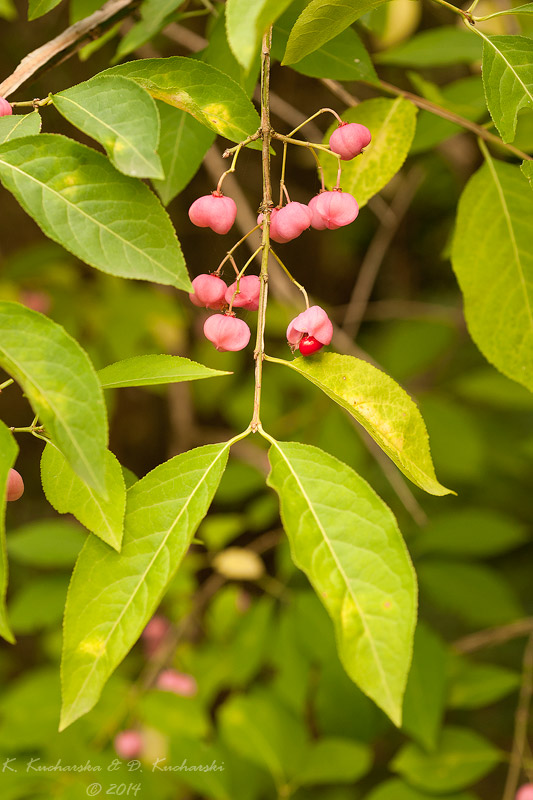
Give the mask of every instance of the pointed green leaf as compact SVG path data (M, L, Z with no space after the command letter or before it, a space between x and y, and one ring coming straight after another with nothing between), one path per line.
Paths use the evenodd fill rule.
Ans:
M447 679L446 671L447 661L447 651L441 639L424 623L420 623L415 632L412 667L410 671L405 694L403 710L403 729L426 750L435 749L440 731L445 707Z
M219 134L233 141L239 142L256 132L260 125L260 120L255 108L239 84L217 69L195 59L176 56L170 58L137 60L113 67L100 74L107 75L120 75L134 80L154 97L189 113L205 126Z
M209 368L182 356L160 355L148 355L133 357L110 365L97 372L103 388L112 388L166 384L227 375L232 373Z
M5 531L6 492L9 473L15 462L18 451L18 445L7 427L0 419L0 636L12 644L15 640L8 621L6 607L6 596L8 580L8 561L6 548Z
M285 365L306 377L354 417L368 432L407 477L430 494L441 495L452 493L437 481L431 459L426 428L417 406L405 391L389 376L363 360L334 353L323 353L313 357L298 358L291 362L269 359Z
M81 553L73 573L65 612L62 669L63 701L61 729L65 728L92 708L97 701L108 678L138 638L182 560L201 520L206 513L227 463L229 443L201 447L179 455L154 469L128 491L124 535L121 553L117 553L94 537L89 538Z
M449 726L443 730L438 749L434 752L427 754L416 744L406 744L392 761L392 769L406 779L416 788L433 793L453 792L468 787L494 769L502 759L502 754L488 741L473 731L463 728Z
M364 14L384 4L385 0L352 0L348 3L344 0L312 0L299 17L291 32L282 64L293 64L308 55L339 34Z
M49 503L61 514L70 513L85 527L115 549L120 550L123 531L126 500L126 490L121 466L111 451L106 451L105 464L105 484L107 497L102 496L84 482L76 475L60 452L52 445L47 445L43 452L41 460L41 478L44 492Z
M488 107L495 124L504 142L512 142L515 136L518 111L523 108L533 109L533 40L522 36L512 35L510 36L496 36L484 37L482 75Z
M145 0L141 4L140 8L141 20L136 23L122 36L112 64L122 60L125 56L139 48L155 36L175 18L175 13L185 0Z
M85 532L75 523L59 519L46 519L36 522L30 523L10 532L8 543L8 553L10 558L18 563L47 569L52 568L60 569L65 568L72 568L86 539Z
M107 419L103 393L94 369L87 355L75 340L60 326L43 315L16 303L0 301L0 364L20 385L49 437L63 454L76 473L96 489L105 492L104 470L107 435Z
M346 465L315 447L294 443L272 442L269 457L272 469L268 482L279 495L282 520L289 539L294 563L305 572L334 623L340 658L348 675L397 725L401 724L403 696L412 654L412 645L416 616L416 578L404 543L393 514L365 481Z
M156 101L161 123L161 130L159 152L165 176L163 180L152 180L153 186L165 206L187 186L198 170L207 151L215 139L215 133L197 121L194 117L182 110L169 105L160 101Z
M494 703L511 693L519 689L521 681L520 673L494 664L477 663L456 655L450 665L450 670L448 706L452 708L473 709L481 708Z
M533 14L533 3L529 3L524 5L508 9L500 10L497 12L497 16L500 16L508 14ZM493 15L496 16L496 14Z
M272 23L278 18L293 0L253 0L226 0L226 22L228 39L235 57L246 70L250 69L254 61L260 46L263 34Z
M142 178L165 178L157 151L159 140L160 124L156 104L152 97L135 82L120 76L98 76L52 96L52 103L64 117L79 129L102 144L115 167L124 174Z
M426 67L434 67L454 65L460 63L470 64L481 59L482 55L482 43L479 38L465 29L452 26L441 26L425 30L385 51L378 53L375 58L376 63L401 66Z
M475 173L466 186L460 199L452 251L452 263L463 295L465 316L470 334L485 357L504 374L533 391L533 253L530 246L533 236L533 195L518 167L494 160L487 155L486 163Z
M31 21L40 17L46 14L58 5L62 0L28 0L28 20Z
M417 555L437 554L464 559L478 559L496 556L525 544L529 538L527 527L513 518L491 508L476 507L472 504L461 509L434 515L412 543L412 547Z
M6 116L0 118L0 145L13 139L20 138L29 135L34 135L40 133L41 127L41 118L39 112L35 111L28 114Z
M361 123L368 127L372 135L372 142L360 156L349 161L341 161L341 183L342 189L354 195L360 207L385 186L401 168L408 154L415 133L417 109L411 102L400 98L393 100L378 98L365 101L345 112L342 116L343 121ZM328 153L318 152L328 187L336 186L337 176L337 159ZM324 137L324 143L328 144L330 135L337 126L333 124Z
M523 161L521 165L521 170L523 174L529 182L533 189L533 161L529 160L527 161Z
M59 135L41 134L0 145L0 178L7 189L13 193L23 208L37 223L45 234L87 263L110 274L168 284L189 291L191 287L178 241L169 218L152 192L140 181L122 175L113 168L106 157L83 145Z

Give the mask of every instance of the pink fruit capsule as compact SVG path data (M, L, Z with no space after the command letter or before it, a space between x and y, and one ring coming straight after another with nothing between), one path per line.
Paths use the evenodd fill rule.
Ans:
M518 789L515 800L533 800L533 783L525 784Z
M204 326L204 334L208 340L212 342L216 349L222 352L227 351L238 351L244 349L247 345L250 339L251 334L250 329L246 323L242 320L230 315L218 314L207 317Z
M289 344L296 347L304 337L312 337L323 345L329 345L331 341L333 332L333 327L326 312L320 307L315 305L300 314L294 319L290 323L287 330L287 339Z
M235 294L237 287L237 282L235 282L227 288L225 295L225 301L229 304L233 301L233 307L238 307L253 311L257 311L259 306L260 284L259 276L254 275L241 277L239 284L239 293Z
M218 310L224 306L225 302L225 295L227 288L227 284L220 278L215 275L205 274L201 274L192 281L193 292L188 294L191 301L195 306L208 308Z
M222 234L226 234L231 228L235 221L237 210L236 204L232 198L226 197L221 193L213 192L212 194L201 197L194 201L188 212L191 222L198 227L208 227L217 233Z
M124 730L116 735L113 742L115 751L119 757L126 760L135 759L141 755L143 748L143 740L141 735L138 731L132 730Z
M274 241L280 243L285 243L296 238L306 229L310 227L311 223L311 212L306 205L296 202L291 202L279 209L273 209L271 213L270 222L270 238ZM258 224L261 224L263 217L262 213L257 218Z
M6 491L6 497L7 501L16 501L23 495L24 489L24 483L20 474L15 469L10 469L8 476Z
M5 116L12 115L12 107L8 101L4 98L0 96L0 116Z
M173 669L166 669L161 672L158 677L156 683L157 688L164 691L168 691L184 697L191 697L197 694L198 689L196 680L193 676L188 674L179 672Z
M329 143L330 148L333 152L338 154L342 160L350 160L360 154L364 148L370 144L372 136L368 128L362 124L356 123L349 123L343 122L339 126L330 136Z
M355 199L351 194L338 190L322 192L311 199L308 206L312 214L311 226L318 230L328 229L333 230L349 224L355 220L359 212L359 208Z

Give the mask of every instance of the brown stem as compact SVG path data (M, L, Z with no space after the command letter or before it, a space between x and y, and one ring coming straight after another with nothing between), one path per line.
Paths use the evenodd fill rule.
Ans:
M513 800L518 787L526 745L529 713L533 691L533 634L528 639L524 653L520 694L515 716L515 723L512 752L504 791L503 800Z
M533 617L529 617L501 626L482 630L464 637L454 642L454 649L461 653L467 653L476 651L485 647L502 644L512 639L533 634Z

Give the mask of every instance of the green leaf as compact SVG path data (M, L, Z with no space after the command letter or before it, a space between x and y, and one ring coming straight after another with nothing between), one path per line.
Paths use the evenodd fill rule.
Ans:
M98 376L103 388L112 388L166 384L228 375L232 373L206 367L185 357L166 355L146 355L133 357L110 365L100 370Z
M312 744L305 755L303 768L295 773L293 781L296 785L304 786L335 783L350 784L358 780L370 770L372 762L372 752L367 745L350 739L344 739L339 737L321 738Z
M89 358L76 341L69 336L63 328L43 315L16 303L0 301L0 364L20 385L49 437L63 454L74 471L94 488L105 493L104 467L107 438L107 419L102 389Z
M523 108L533 109L533 39L516 35L484 37L482 74L488 108L504 142L512 142L515 136L518 112Z
M392 769L406 779L416 788L425 791L438 793L458 791L474 783L491 771L502 760L501 753L491 743L471 730L450 726L443 730L438 749L432 753L426 753L418 745L412 744L405 745L393 760Z
M181 110L160 101L156 101L161 123L161 131L159 149L159 153L165 176L163 180L152 180L153 185L165 206L187 186L196 173L201 164L206 153L215 139L215 133L197 121L193 116Z
M114 166L124 174L141 178L164 178L164 173L157 151L159 141L160 123L155 101L145 90L132 80L118 76L99 76L51 96L53 104L64 117L80 130L102 144Z
M43 452L41 460L41 478L44 492L49 503L61 514L70 513L85 527L116 550L120 550L123 531L126 500L126 489L121 466L113 454L107 450L105 461L105 477L106 497L103 497L86 484L75 474L62 455L53 445L47 445Z
M403 729L426 750L435 750L443 718L446 695L446 672L447 652L441 640L428 626L419 623L415 633L412 665L410 670L405 694L403 710Z
M406 41L386 51L376 54L375 62L389 65L421 67L440 67L454 65L460 63L470 64L476 61L480 61L482 56L482 43L479 38L466 30L451 26L441 26L417 34Z
M110 164L105 156L63 136L41 133L38 137L27 137L0 146L0 178L5 187L13 193L26 212L33 217L45 234L87 263L110 274L168 284L190 292L191 288L180 247L170 220L150 190L139 181L120 174Z
M219 134L233 141L239 142L256 132L260 125L260 120L256 110L239 84L212 66L194 59L175 56L170 58L139 60L116 66L104 71L102 75L121 75L135 81L145 89L154 97L189 113L205 126Z
M312 0L299 17L291 32L283 61L283 65L295 63L314 51L339 34L366 13L382 5L387 0L353 0L349 4L344 0Z
M376 84L380 83L369 55L356 31L352 28L347 28L334 38L292 66L295 71L313 77L337 80L362 80ZM272 56L281 61L284 53L291 29L305 2L292 3L290 9L281 17L277 21L274 27L272 50Z
M498 11L496 16L500 16L508 14L533 14L533 3L529 3L524 5L508 9Z
M9 625L6 608L6 596L8 580L8 564L5 535L5 519L7 483L10 470L14 465L18 452L18 445L6 425L0 419L0 635L10 643L14 643L14 637Z
M533 253L531 249L533 234L533 194L517 167L494 160L487 154L487 162L470 179L460 199L452 251L452 262L464 299L465 316L470 334L485 357L504 374L533 391Z
M321 389L360 423L407 477L430 494L441 495L452 493L437 481L431 459L427 433L424 422L416 405L406 392L389 376L363 360L334 353L322 353L313 357L298 358L291 362L274 359L268 359L285 365L301 374Z
M360 207L364 206L370 198L379 192L394 176L401 168L408 154L415 133L417 109L411 102L400 98L393 100L378 98L361 102L358 106L347 110L342 116L343 121L361 123L368 127L372 135L372 141L360 156L350 161L341 161L341 185L344 190L354 195ZM326 183L331 189L337 182L337 159L327 153L319 152L320 161L324 169ZM338 125L334 124L328 130L323 142L328 144L330 135Z
M529 160L530 161L523 161L520 168L523 174L529 182L533 189L533 161Z
M420 792L398 779L392 779L382 783L373 791L370 794L365 796L365 800L434 800L434 795L430 795ZM439 800L478 800L473 795L464 793L449 795L444 795L439 792Z
M290 542L293 561L307 576L334 622L340 659L349 676L397 725L401 724L401 708L412 652L412 640L416 618L416 578L394 516L366 482L347 466L315 447L294 443L271 442L269 457L272 469L267 483L279 494L282 520Z
M61 0L28 0L28 20L31 21L40 17L46 14L60 4Z
M519 688L521 681L520 673L492 664L484 664L472 662L457 656L452 661L448 702L448 707L472 709L481 708L496 702Z
M228 40L235 57L247 71L252 67L264 33L267 29L285 10L292 0L256 0L252 3L247 0L226 0L226 21Z
M141 20L132 26L121 39L114 58L114 62L121 60L151 39L175 18L175 13L185 0L145 0L140 5Z
M42 121L39 112L35 111L28 114L6 116L0 118L0 145L10 140L30 135L34 135L40 133Z
M22 586L14 596L10 603L10 616L13 628L17 634L32 634L42 629L59 626L62 616L68 588L68 575L47 575L37 578L33 577L31 581Z
M81 553L73 573L65 612L62 668L63 702L61 721L62 730L92 708L97 701L106 681L137 639L157 606L165 590L183 559L201 519L205 516L226 465L230 442L202 447L179 455L154 469L128 491L123 546L119 554L94 537L89 538Z
M17 11L15 6L12 0L0 0L0 17L1 17L9 21L11 21L17 18Z
M11 559L19 563L40 568L68 568L72 567L86 539L83 531L76 525L64 520L50 519L28 524L10 533L8 541L8 552Z
M527 528L514 519L492 509L468 507L434 516L413 542L413 548L418 555L439 554L471 559L484 558L498 555L518 547L528 540Z

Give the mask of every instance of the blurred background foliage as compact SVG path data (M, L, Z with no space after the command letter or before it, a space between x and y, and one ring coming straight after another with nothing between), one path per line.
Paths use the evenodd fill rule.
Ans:
M273 492L265 487L266 454L263 442L249 439L235 446L214 505L159 611L173 626L161 663L196 677L197 696L182 697L152 688L154 663L140 642L111 679L97 708L62 734L57 734L62 611L70 572L85 535L74 520L59 518L46 503L39 481L40 441L21 435L18 468L27 484L24 499L8 508L8 548L11 564L9 610L18 645L0 644L0 755L17 758L20 772L0 774L2 798L84 798L92 774L24 772L28 758L40 758L42 764L109 764L115 756L112 741L118 730L142 729L145 745L142 774L123 767L97 780L142 786L139 796L154 798L303 798L327 800L422 800L435 795L464 800L501 798L509 763L526 637L532 631L532 553L533 397L489 366L470 340L462 316L460 296L448 257L457 200L467 179L482 161L474 139L441 119L421 111L411 153L401 173L362 210L355 224L335 232L308 232L279 251L292 272L341 327L356 286L358 336L338 335L335 348L370 358L404 386L419 403L429 431L437 475L458 497L432 498L409 484L341 410L296 374L265 363L263 425L273 436L321 446L357 470L393 509L415 563L420 583L420 618L401 732L345 676L338 659L329 620L303 576L291 564ZM203 314L174 289L118 279L93 271L44 237L11 197L3 193L0 220L0 298L20 301L49 315L80 341L98 367L142 353L176 353L234 374L221 380L107 392L111 423L111 447L123 465L140 477L170 456L201 444L222 440L245 427L252 410L253 378L251 353L219 354L202 337ZM443 8L410 0L395 0L366 16L357 29L376 56L380 77L483 123L487 119L475 46ZM151 27L142 16L122 23L102 40L43 76L28 91L40 97L91 77L118 56L190 55L212 42L203 57L252 89L257 72L244 77L225 40L223 21L186 15L199 7L191 2ZM192 227L186 214L192 200L213 190L224 144L218 141L194 176L213 137L197 141L198 155L168 206L192 276L215 269L233 241ZM273 65L273 124L282 133L324 104L342 112L346 105L314 74L342 80L344 89L360 99L376 95L374 88L345 80L321 55L303 73ZM100 5L99 0L71 0L32 24L25 21L26 3L1 0L1 74L8 75L24 55ZM267 325L267 353L287 359L286 325L301 307L279 271L273 273ZM260 201L260 164L256 153L244 151L237 166L238 198L229 179L225 189L238 200L240 225L245 233ZM291 199L306 202L320 188L310 155L295 148L288 164L287 183ZM0 416L9 426L29 425L32 410L14 386L0 396ZM154 759L167 757L167 764L223 762L221 772L151 772ZM533 153L533 112L521 114L516 146ZM533 31L533 21L506 17L494 22L496 33ZM67 124L52 107L43 110L44 131L67 132ZM367 300L358 281L362 264L371 278ZM496 0L478 4L480 15L501 7ZM225 561L219 554L230 547L247 551L238 563L234 550ZM505 626L501 635L470 635L495 626ZM327 125L318 119L314 129L321 137Z

